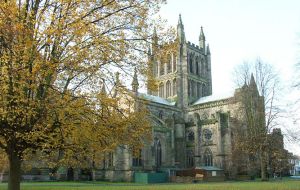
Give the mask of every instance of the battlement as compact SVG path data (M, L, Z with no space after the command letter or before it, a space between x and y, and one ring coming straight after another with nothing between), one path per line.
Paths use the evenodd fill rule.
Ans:
M197 45L189 41L187 41L187 43L188 47L197 51L203 51L203 49L198 46L200 45Z

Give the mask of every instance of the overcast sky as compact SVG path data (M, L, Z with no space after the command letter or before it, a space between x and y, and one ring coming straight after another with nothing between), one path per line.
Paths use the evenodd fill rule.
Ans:
M235 66L246 61L255 61L258 57L263 61L271 64L280 71L280 75L288 92L290 92L290 88L294 75L295 65L300 59L300 0L200 0L168 0L168 3L162 7L161 14L163 18L167 19L170 25L176 26L178 21L178 15L181 14L187 40L198 45L199 32L202 25L206 38L206 42L210 45L212 64L212 70L213 94L223 95L231 93L234 88L233 78L232 74ZM286 146L289 150L300 155L300 148L299 143ZM294 92L294 96L281 97L286 104L291 104L297 96ZM297 127L299 131L299 122Z

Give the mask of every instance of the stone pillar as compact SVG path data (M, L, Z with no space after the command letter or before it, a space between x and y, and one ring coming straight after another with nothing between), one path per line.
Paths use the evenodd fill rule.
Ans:
M185 159L186 155L185 148L186 150L185 135L185 125L183 124L175 124L175 164L180 167L182 168L185 167Z
M172 73L175 72L174 67L174 63L173 65L174 59L174 54L171 54L171 67Z
M196 142L195 146L196 144L195 157L196 155L195 160L195 165L196 167L200 167L201 165L201 161L202 157L201 153L201 149L200 146L201 148L202 136L202 129L201 125L198 124L199 121L195 121L197 122L197 127L195 131L196 131L197 135L198 136L194 139L197 140L194 142Z
M158 60L157 62L157 77L160 77L161 75L160 71L162 70L160 70L161 64Z
M175 153L174 151L176 151L175 148L175 132L174 128L171 132L171 144L172 156L171 165L173 166L175 163L175 155L174 157Z
M224 159L224 146L222 136L222 128L221 124L220 113L217 113L218 122L217 129L217 140L218 138L217 143L218 141L217 146L217 154L219 155L218 160L218 167L223 168L224 166L223 167Z

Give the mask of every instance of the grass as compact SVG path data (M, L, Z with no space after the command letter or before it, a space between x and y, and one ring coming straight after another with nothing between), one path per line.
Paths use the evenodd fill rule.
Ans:
M121 190L170 190L300 190L300 180L277 180L279 181L260 182L256 181L250 182L214 182L194 184L154 184L148 185L129 183L106 183L100 182L101 183L69 182L40 182L22 183L21 188L23 190ZM4 190L8 188L6 183L2 183L0 186L0 190Z

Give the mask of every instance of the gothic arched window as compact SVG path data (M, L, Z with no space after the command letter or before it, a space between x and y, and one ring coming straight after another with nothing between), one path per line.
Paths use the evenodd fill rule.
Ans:
M172 66L171 55L168 55L167 60L167 73L173 72L172 71Z
M201 84L199 83L197 83L197 96L198 98L201 97L201 90L200 92Z
M161 166L162 160L162 151L161 144L158 138L155 138L154 142L155 158L155 164L157 168Z
M163 111L159 111L159 118L162 119L163 119Z
M137 167L142 166L143 162L142 164L142 150L140 149L138 153L137 152L137 156L136 154L132 159L132 165L133 167Z
M202 96L206 96L206 85L204 83L202 86Z
M193 143L195 139L195 135L193 131L189 131L187 134L187 140L188 142L192 142Z
M187 152L187 167L193 167L194 165L194 154L192 150L191 150Z
M201 73L202 77L205 77L206 73L205 70L205 66L204 59L202 59L201 62Z
M177 71L176 70L176 56L177 55L173 54L173 72Z
M199 70L198 59L196 62L196 66L195 64L196 68L196 75L199 75Z
M164 86L163 82L159 84L159 97L164 97Z
M164 75L164 68L165 64L161 61L160 62L160 76L163 75Z
M193 73L193 59L192 55L190 55L189 60L189 65L190 73Z
M207 166L213 166L213 158L212 153L210 149L206 149L204 153L204 165Z
M171 95L171 82L169 81L167 81L166 86L166 98L170 97Z
M177 93L177 86L176 79L174 79L173 82L173 95L174 97Z
M194 97L195 97L195 93L196 95L195 90L195 82L193 81L191 81L191 96Z
M112 167L114 164L114 156L112 152L111 152L109 153L108 154L108 167Z

